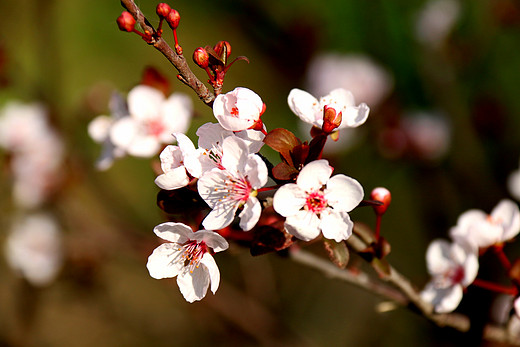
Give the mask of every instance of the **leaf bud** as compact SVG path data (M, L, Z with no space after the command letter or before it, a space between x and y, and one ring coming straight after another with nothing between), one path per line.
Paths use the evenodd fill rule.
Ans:
M120 30L122 31L131 32L134 30L136 21L132 15L129 12L125 11L117 18L117 23Z
M322 130L327 133L331 133L338 127L339 127L342 121L342 113L337 113L335 109L331 107L325 105L324 109L324 113Z
M229 42L225 41L219 41L214 47L214 49L217 54L224 63L225 65L228 58L231 54L231 46Z

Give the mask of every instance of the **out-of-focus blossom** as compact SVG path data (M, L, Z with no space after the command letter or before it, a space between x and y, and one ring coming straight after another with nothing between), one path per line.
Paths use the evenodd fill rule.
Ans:
M200 195L212 209L203 222L203 226L208 229L215 230L221 229L231 224L239 207L244 207L239 215L240 221L239 225L242 230L247 231L253 228L259 220L261 212L261 206L256 196L257 190L265 185L268 179L268 173L266 165L258 155L249 152L246 142L235 136L225 138L222 145L223 151L221 162L222 169L215 168L201 176L198 182L198 190Z
M259 131L263 126L260 118L265 109L265 106L260 97L254 92L246 88L238 87L232 91L225 94L219 94L214 101L213 106L213 111L214 115L222 127L227 130L234 131L238 131L260 127Z
M5 246L5 253L7 262L11 268L25 278L30 283L36 286L44 286L50 284L56 277L62 266L63 259L62 248L61 232L57 222L50 214L39 213L35 214L27 215L15 221L7 238Z
M513 305L514 309L517 316L520 317L520 297L518 297L514 300Z
M451 243L445 240L433 240L428 249L426 255L426 259L428 270L432 278L421 293L422 299L432 304L436 312L441 313L450 312L457 308L463 296L463 290L475 280L479 267L477 254L472 248L467 245L459 243Z
M440 158L446 154L449 149L451 142L451 129L447 120L440 115L434 113L418 112L403 118L401 126L408 143L408 149L415 156L429 160L435 160Z
M113 125L117 120L128 116L128 111L126 102L122 96L118 93L114 92L111 97L109 104L111 116L101 115L93 119L88 126L88 132L90 136L95 142L103 144L102 152L96 163L96 167L100 170L106 170L111 167L115 159L125 156L125 151L121 148L116 147L112 142L110 138L110 132Z
M327 160L321 159L309 163L301 170L295 183L286 184L277 190L273 199L273 206L276 212L286 217L285 228L291 234L303 240L308 241L317 237L322 232L324 237L339 242L351 237L353 225L348 213L360 203L364 195L363 188L357 180L341 174L331 177L333 170L329 165Z
M415 33L418 40L424 44L430 45L434 48L439 47L450 33L459 17L461 9L460 8L460 3L456 0L429 0L418 14L415 26Z
M39 206L53 193L61 181L62 176L61 167L64 156L64 148L62 140L56 131L49 125L45 108L38 104L24 104L16 102L10 102L0 113L0 145L12 154L11 167L13 178L13 199L20 207L31 208Z
M507 181L507 185L509 192L513 198L514 198L518 201L520 201L520 169L513 171L509 176Z
M366 56L358 54L349 54L323 53L314 57L309 64L307 71L307 87L311 94L316 95L325 95L334 89L341 88L350 91L358 102L362 102L373 107L377 106L388 94L391 90L393 86L393 80L390 74Z
M189 126L192 114L192 103L190 98L182 93L173 93L167 100L163 93L156 89L145 85L138 85L130 91L127 98L129 115L116 120L110 129L110 139L113 144L132 156L143 157L150 157L158 153L162 144L168 143L172 141L171 133L185 133Z
M288 104L292 112L296 115L303 121L321 129L324 125L324 112L329 108L334 110L335 114L341 117L341 122L335 129L340 129L348 127L357 127L365 122L368 116L369 110L368 106L362 102L359 106L355 106L355 101L352 93L344 89L340 88L331 91L330 93L319 100L307 92L299 89L292 89L289 94L288 99Z
M229 245L223 237L213 231L201 230L194 232L188 226L181 223L166 222L155 227L154 231L157 236L167 241L155 249L148 259L147 268L151 277L157 279L177 277L177 284L186 301L191 302L198 301L205 297L209 286L214 294L220 284L220 273L212 254L228 249Z
M457 222L457 225L450 230L450 235L455 241L472 245L475 248L484 248L505 242L515 237L520 231L520 211L517 204L510 200L505 199L500 201L489 215L480 210L469 210L460 215Z

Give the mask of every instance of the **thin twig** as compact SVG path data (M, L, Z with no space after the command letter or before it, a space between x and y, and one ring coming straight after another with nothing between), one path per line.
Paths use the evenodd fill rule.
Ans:
M184 56L175 52L162 37L158 36L155 29L150 24L139 8L133 0L121 0L122 6L133 16L144 31L153 34L151 44L167 58L170 62L178 71L180 75L179 80L180 80L195 91L199 98L207 105L211 107L215 96L194 74L189 67Z

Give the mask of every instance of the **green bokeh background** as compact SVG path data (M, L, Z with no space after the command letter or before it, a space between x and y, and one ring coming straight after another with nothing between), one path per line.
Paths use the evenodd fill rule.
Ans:
M126 92L139 82L144 66L152 65L169 77L175 90L192 94L197 114L189 133L192 138L198 126L213 119L210 108L197 101L191 90L176 81L176 72L164 57L135 35L118 31L115 21L122 9L118 1L1 0L0 44L8 61L1 72L7 83L0 91L1 104L9 100L44 101L68 146L67 183L51 207L64 227L67 263L56 282L44 289L33 288L13 274L2 258L0 262L0 345L71 346L449 346L476 341L478 333L467 336L445 329L439 329L405 308L378 314L374 308L382 299L274 254L254 258L237 245L216 256L223 277L220 289L197 304L186 304L173 280L152 280L145 267L146 259L159 242L151 229L166 219L155 203L157 191L149 160L124 158L106 172L95 172L93 165L100 149L87 135L88 121L105 112L111 90ZM257 92L268 106L263 119L268 128L284 127L297 132L296 119L285 102L290 89L303 86L306 65L313 54L322 51L368 54L392 74L396 85L386 105L372 111L363 138L354 148L333 159L335 170L359 179L367 193L375 186L386 186L392 191L392 205L383 222L383 234L393 244L389 260L420 288L428 279L423 255L430 240L445 236L459 214L472 207L490 211L500 199L507 197L506 178L518 165L519 152L520 6L509 0L461 1L461 15L447 43L438 51L418 44L413 36L414 20L424 1L389 0L273 1L178 1L171 5L181 13L179 40L187 56L197 47L227 39L233 47L232 56L246 55L251 63L237 62L226 77L224 91L243 85ZM441 110L451 118L452 144L449 153L440 161L431 162L408 158L389 159L382 156L376 145L377 130L384 118L416 109ZM471 287L459 310L472 315L476 324L488 317L492 296ZM0 241L5 240L11 216L16 212L11 200L8 168L0 172ZM137 3L153 25L157 24L154 1L142 0ZM502 280L493 258L482 266L481 276ZM352 212L352 218L373 225L374 215L367 208ZM515 243L505 249L512 259L520 250ZM202 81L206 74L192 66ZM319 244L310 248L321 255ZM164 35L172 42L170 31Z

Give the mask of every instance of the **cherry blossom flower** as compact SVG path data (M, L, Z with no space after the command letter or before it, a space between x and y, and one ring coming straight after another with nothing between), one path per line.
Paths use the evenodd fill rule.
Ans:
M25 278L31 284L37 286L44 286L50 284L56 277L61 268L63 262L61 236L60 228L52 215L43 213L38 213L24 216L15 221L9 234L5 246L5 253L7 262L11 268Z
M292 89L288 97L288 103L291 110L303 121L319 128L324 127L324 113L331 108L335 113L337 117L341 116L341 120L340 124L336 126L336 130L348 127L352 128L357 127L365 122L369 113L369 109L367 105L362 102L359 106L355 106L355 101L352 93L342 88L332 90L328 95L321 97L319 100L307 92L299 89Z
M214 115L222 127L227 130L234 131L239 131L254 128L258 130L264 129L260 118L265 109L265 105L257 94L247 88L237 87L232 91L225 94L221 94L216 97L213 104L213 111Z
M520 201L520 169L517 169L510 174L507 181L507 185L509 192L513 198L514 198L518 201Z
M351 236L353 225L348 213L360 203L364 195L363 188L357 180L342 174L338 174L331 178L333 169L324 158L307 164L301 171L295 183L286 184L277 190L273 199L273 206L276 212L286 217L285 228L291 234L303 240L308 241L317 237L321 231L324 237L339 242L347 239Z
M428 249L426 255L427 267L432 278L421 293L422 299L433 304L435 312L442 313L451 312L458 306L463 296L463 289L472 283L475 279L479 269L478 258L478 254L468 244L454 243L441 239L432 241Z
M430 0L421 10L417 18L415 29L415 33L419 42L430 45L434 48L438 48L442 44L453 28L460 15L460 3L455 0Z
M111 167L115 159L123 157L126 153L123 149L116 146L111 142L110 133L111 129L115 122L124 117L128 117L128 111L126 102L118 92L114 92L111 97L109 102L110 116L104 115L98 116L91 121L88 126L88 134L95 142L103 144L102 152L96 163L96 168L99 170L106 170Z
M180 223L167 222L156 226L153 231L157 236L167 241L155 249L148 259L147 268L151 277L158 279L177 277L177 283L182 294L189 303L200 300L205 297L209 286L214 294L220 284L220 273L212 254L228 249L228 242L221 236L213 231L201 230L194 232L187 225Z
M450 230L450 235L455 241L467 243L476 248L483 248L502 243L514 238L520 231L520 211L517 204L510 200L504 199L495 207L489 215L482 211L474 209L465 212L459 216L456 226Z
M261 212L261 206L256 196L257 190L267 184L268 174L266 165L258 155L249 152L246 142L236 136L231 136L224 139L222 146L221 168L215 168L201 176L198 182L198 190L200 195L212 209L203 222L203 226L208 229L217 230L225 227L231 224L239 207L244 207L239 215L240 221L239 225L242 230L247 231L253 228L259 220Z
M191 100L187 95L180 93L174 93L167 100L164 96L163 93L156 89L145 85L138 85L130 91L127 98L129 115L117 120L112 126L110 130L110 139L115 146L122 149L130 155L141 157L150 157L156 154L164 143L169 143L172 139L171 134L177 132L183 133L187 131L191 119L192 111L192 105Z
M11 153L10 169L13 176L13 197L16 204L25 208L35 208L42 204L57 188L61 181L61 166L64 155L64 146L60 136L49 124L46 110L42 105L34 103L30 104L24 104L17 102L9 102L0 112L0 146L4 148Z
M359 54L322 53L313 57L307 70L306 84L310 93L314 95L325 95L333 89L342 88L350 91L358 102L363 102L368 105L375 106L379 104L388 94L393 86L393 79L389 73L367 56Z

